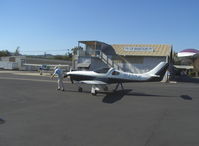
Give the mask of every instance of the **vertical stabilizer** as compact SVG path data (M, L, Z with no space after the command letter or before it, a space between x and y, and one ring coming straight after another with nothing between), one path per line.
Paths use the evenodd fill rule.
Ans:
M168 63L164 62L160 62L157 66L150 71L144 74L146 74L152 76L158 76L159 75L160 76L165 73L168 66Z

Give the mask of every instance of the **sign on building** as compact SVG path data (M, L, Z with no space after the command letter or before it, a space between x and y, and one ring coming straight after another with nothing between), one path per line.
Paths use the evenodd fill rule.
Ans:
M131 51L144 52L153 52L154 50L154 48L150 47L125 47L124 50L127 51Z

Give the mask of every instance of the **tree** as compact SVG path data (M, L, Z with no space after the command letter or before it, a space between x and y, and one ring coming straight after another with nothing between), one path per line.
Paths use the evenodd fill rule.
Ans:
M72 59L72 51L71 53L72 49L67 49L67 53L64 55L67 56L68 59Z
M77 55L78 50L83 50L83 48L81 47L75 46L77 47L75 47L71 49L73 53L73 55Z
M181 63L181 62L180 58L177 57L177 53L175 52L174 51L173 58L173 63L176 65L180 65Z
M19 47L20 49L19 45L15 51L14 55L17 56L21 55L20 54Z
M70 58L72 58L72 53L69 53L68 56Z
M0 57L6 56L10 56L12 54L7 50L3 50L1 51L0 52Z

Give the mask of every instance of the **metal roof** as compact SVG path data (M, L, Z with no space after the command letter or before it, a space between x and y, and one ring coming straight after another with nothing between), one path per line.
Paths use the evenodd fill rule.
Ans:
M186 49L179 52L188 52L195 53L199 53L199 50L195 49Z
M193 69L194 67L193 66L185 65L174 65L175 68L180 69Z
M106 44L106 43L98 41L94 41L96 40L92 41L78 41L78 43L81 43L87 45L93 45L102 44Z
M78 63L77 67L89 67L91 63Z
M154 44L125 44L127 45L123 44L113 44L115 45L111 45L116 52L116 54L123 56L170 56L170 54L172 50L172 45Z

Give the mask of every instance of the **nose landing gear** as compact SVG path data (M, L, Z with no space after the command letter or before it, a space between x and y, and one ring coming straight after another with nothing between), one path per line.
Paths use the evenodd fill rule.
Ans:
M93 85L91 88L91 94L94 96L96 96L98 91L100 90L97 86Z

